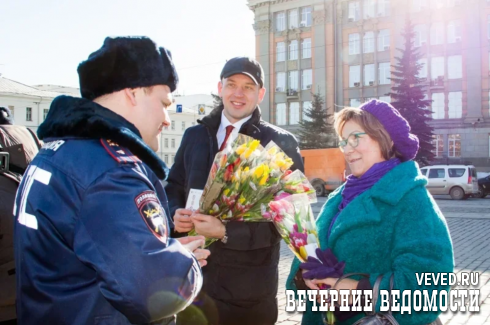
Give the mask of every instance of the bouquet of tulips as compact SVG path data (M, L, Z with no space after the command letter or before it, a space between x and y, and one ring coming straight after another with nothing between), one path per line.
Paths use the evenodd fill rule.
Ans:
M277 196L269 204L269 210L264 213L264 218L272 220L279 233L287 245L300 261L305 262L309 256L316 256L315 250L320 247L315 222L308 195L304 193L291 195L291 194L284 192Z
M306 192L310 194L315 192L311 185L300 171L291 172L289 169L294 163L272 140L265 148L261 146L259 141L247 136L240 134L237 139L216 155L209 176L199 203L199 212L217 217L225 221L266 222L273 221L264 217L262 211L263 207L267 207L277 193L281 191L288 191L289 193ZM214 239L207 239L206 246L215 241ZM195 235L194 230L188 234Z
M305 190L302 194L291 194L284 192L276 196L274 200L269 203L269 209L264 213L264 217L273 221L276 228L285 242L298 259L303 263L301 267L308 271L303 274L303 278L324 278L329 277L338 278L343 274L345 263L339 262L330 249L324 251L320 250L320 246L314 217L310 205L311 199L308 195L308 191ZM333 312L328 311L325 318L326 324L331 325L335 324L335 318ZM327 289L327 286L321 284L320 289Z

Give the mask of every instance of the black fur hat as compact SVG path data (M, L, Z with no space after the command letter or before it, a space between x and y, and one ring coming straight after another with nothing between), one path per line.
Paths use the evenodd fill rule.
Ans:
M80 88L82 97L87 99L92 100L98 97L128 88L150 87L156 85L167 85L172 92L177 88L178 80L178 76L173 63L170 51L162 47L158 48L152 40L146 37L121 37L113 38L107 37L102 47L90 55L87 60L80 63L77 70L79 75Z

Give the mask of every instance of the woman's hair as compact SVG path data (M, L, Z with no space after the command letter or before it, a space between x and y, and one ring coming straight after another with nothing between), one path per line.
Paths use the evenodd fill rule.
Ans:
M384 127L374 115L358 108L351 107L347 107L335 114L334 125L335 130L340 137L345 123L351 120L361 126L367 135L368 135L379 144L383 157L387 160L396 157L402 157L393 147L393 142L389 134Z

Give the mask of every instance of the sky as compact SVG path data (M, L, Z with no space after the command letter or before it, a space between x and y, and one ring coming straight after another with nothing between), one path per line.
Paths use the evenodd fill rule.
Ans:
M171 51L180 79L180 83L177 92L182 95L216 93L220 72L227 59L237 56L255 56L255 32L253 28L254 14L248 7L246 0L85 0L0 0L0 72L2 76L28 85L47 84L78 87L77 65L88 57L88 55L102 46L104 38L108 36L148 36L159 45L167 48Z

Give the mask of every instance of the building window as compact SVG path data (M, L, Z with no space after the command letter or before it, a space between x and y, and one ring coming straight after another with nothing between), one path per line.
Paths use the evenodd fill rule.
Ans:
M311 58L311 38L306 38L302 40L302 59Z
M390 0L378 0L377 15L381 17L388 16L390 15Z
M276 106L276 125L286 125L286 104L284 103L278 103Z
M32 108L30 107L26 107L26 121L32 121Z
M375 77L375 65L373 64L367 64L365 65L364 66L364 85L367 86L372 86L374 85Z
M456 55L454 56L449 56L447 61L448 67L448 79L461 79L462 77L462 56L460 55Z
M276 62L280 62L285 61L286 57L286 53L285 44L284 42L278 42L276 46Z
M302 111L302 120L307 121L311 121L311 117L310 119L306 114L306 112L310 113L312 108L312 106L311 101L305 101L303 102Z
M182 130L184 131L186 127L185 124L186 124L185 121L182 121Z
M445 118L445 114L444 110L445 106L444 101L445 103L445 94L443 93L432 93L432 118L435 119L443 119Z
M289 89L294 90L298 90L298 71L296 70L292 71L290 71L288 72L289 84Z
M358 21L360 18L360 2L358 1L354 1L349 3L348 14L348 21L353 22Z
M175 148L175 139L171 139L171 148Z
M164 148L168 148L168 138L165 138L164 141Z
M460 42L461 40L461 21L457 20L453 20L448 23L447 30L447 42L449 43L453 43Z
M276 31L284 31L286 28L286 23L285 14L284 12L280 12L276 14Z
M298 58L298 41L296 40L294 40L289 43L289 60L297 60Z
M293 29L298 28L298 10L296 9L294 9L289 11L289 29Z
M353 33L355 34L349 34L348 39L349 37L349 55L355 55L360 53L360 35L357 33Z
M378 73L379 77L379 84L381 85L386 84L390 84L390 79L391 75L390 68L390 64L389 62L385 62L383 63L379 63Z
M439 77L444 77L444 57L432 57L431 60L431 77L433 80L438 78Z
M305 7L301 8L301 18L300 27L308 27L312 25L312 16L311 7Z
M276 91L281 92L285 91L286 87L286 81L285 72L279 72L277 73L276 86Z
M441 22L436 22L431 25L430 34L430 39L431 45L434 45L443 44L444 40L444 32L443 23Z
M164 155L164 160L167 165L169 162L169 155L167 154Z
M171 130L175 130L175 121L171 121Z
M290 102L289 105L289 124L292 125L296 125L299 123L300 111L300 107L299 102Z
M375 16L375 0L364 0L363 3L363 8L364 16L363 14L364 19L374 18Z
M451 157L461 157L461 139L460 134L451 134L449 135L448 136L448 156Z
M50 109L43 109L43 120L45 120L48 114L49 110Z
M363 53L373 53L374 51L374 32L370 31L369 32L365 32L363 38Z
M378 34L378 51L385 51L389 50L390 46L390 30L388 29L382 29L384 30L380 30Z
M426 58L422 58L417 61L417 63L421 66L419 71L418 72L418 76L416 77L425 79L428 77L427 60Z
M427 25L424 24L414 25L415 38L414 45L415 47L419 47L426 44L427 42Z
M448 117L451 118L461 118L462 116L462 92L449 92L448 97Z
M360 65L356 65L352 66L349 66L349 87L359 87L360 85Z
M171 162L170 160L170 164L172 164L172 166L175 161L175 157L176 156L172 155L170 157Z
M389 96L380 96L379 99L381 101L388 102L386 103L391 103L391 97Z
M360 99L356 98L351 98L350 101L350 107L358 107L362 104L361 103Z
M432 135L433 152L436 158L437 157L442 157L443 149L443 135Z
M307 69L302 71L302 90L311 89L312 83L312 71L311 69Z

